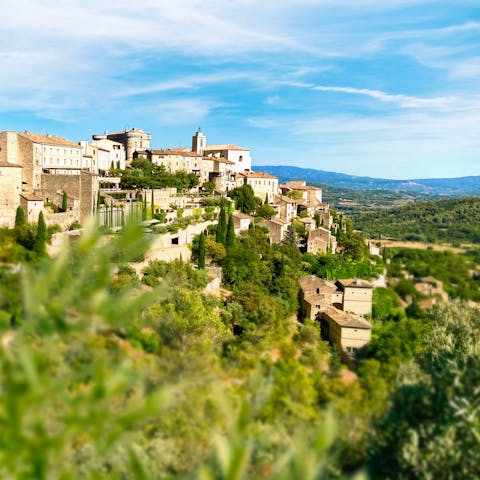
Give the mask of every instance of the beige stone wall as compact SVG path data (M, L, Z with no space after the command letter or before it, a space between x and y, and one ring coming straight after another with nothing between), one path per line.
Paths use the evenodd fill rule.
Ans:
M254 191L254 195L264 201L267 195L269 203L274 203L274 196L278 194L278 178L268 178L246 177L246 184L250 185Z
M44 202L41 200L30 201L26 199L22 196L20 196L20 205L22 208L24 210L27 222L37 222L40 212L43 211L44 206Z
M364 288L346 287L344 292L343 299L343 311L354 313L358 315L371 315L372 311L373 289L371 288Z
M330 239L331 235L329 230L320 227L309 232L308 236L307 245L307 252L315 254L322 253L327 253L330 245Z
M44 213L45 221L47 225L53 225L57 224L61 227L63 231L67 230L72 224L76 222L80 223L80 210L71 210L73 211L54 213Z
M80 201L80 222L82 223L94 212L98 195L99 183L99 177L89 172L80 171L80 175L68 175L46 174L42 174L42 188L36 192L36 193L53 202L58 193L65 191L69 197L74 197Z
M371 329L364 329L345 327L341 327L341 343L342 349L351 354L354 353L349 349L354 349L358 350L364 347L371 339Z
M20 197L22 186L22 168L18 167L0 166L0 226L9 228L14 227L16 210L20 203Z

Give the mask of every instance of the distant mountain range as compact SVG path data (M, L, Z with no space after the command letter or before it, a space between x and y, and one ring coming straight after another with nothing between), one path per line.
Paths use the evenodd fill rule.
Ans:
M318 184L329 185L357 190L387 190L400 191L447 197L470 196L480 195L480 176L472 176L456 178L443 178L400 180L385 179L356 176L320 170L290 166L256 166L252 167L256 171L267 172L278 177L281 182L292 180L306 180L311 184Z

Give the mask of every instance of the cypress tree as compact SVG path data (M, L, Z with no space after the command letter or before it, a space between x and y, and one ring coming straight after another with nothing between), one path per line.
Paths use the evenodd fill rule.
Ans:
M46 226L42 210L39 215L37 227L37 231L35 241L33 246L33 250L40 256L44 256L46 253L46 236L47 238Z
M68 207L68 201L67 194L64 190L62 198L62 206L61 208L63 212L66 212Z
M15 221L15 227L19 227L25 224L26 222L25 214L23 208L20 206L18 206L16 210Z
M199 244L198 263L198 268L201 269L205 269L205 235L203 232L200 235L199 240Z
M151 193L151 218L153 219L155 218L154 213L155 215L154 206L154 190L152 186Z
M225 245L226 241L227 231L227 220L225 208L223 204L222 204L220 212L216 235L216 241Z
M146 196L146 192L144 192L143 195L142 213L142 221L145 221L147 218L147 207Z
M225 246L228 248L233 247L235 243L235 238L234 223L233 214L230 214L228 220L228 224L226 236L226 241Z

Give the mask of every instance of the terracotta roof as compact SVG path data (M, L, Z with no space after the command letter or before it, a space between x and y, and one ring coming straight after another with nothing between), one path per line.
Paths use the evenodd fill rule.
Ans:
M23 193L19 195L28 201L43 201L43 198L39 196L32 194L27 194Z
M234 162L229 160L223 157L218 157L220 158L214 157L207 157L208 159L212 158L213 161L216 161L220 163L230 164L232 165L236 163Z
M63 146L65 147L81 149L80 145L70 140L60 137L48 134L41 134L26 132L20 132L17 134L35 143L56 146Z
M282 195L275 195L274 200L274 202L283 202L293 204L298 203L298 201L290 198L290 197Z
M17 164L6 162L0 161L0 167L10 167L19 168L23 168L22 166Z
M285 183L285 185L294 187L297 186L306 186L306 180L297 180L293 181L289 181Z
M324 279L322 279L314 275L309 275L300 278L299 283L302 290L307 290L312 288L316 288L325 289L329 291L335 291L338 289L334 283Z
M344 311L338 309L334 307L326 307L324 314L341 327L361 329L372 329L371 325L368 321L363 318L350 314Z
M365 280L357 278L353 278L355 279L342 279L337 281L337 283L344 287L348 287L367 288L373 288L373 285L369 282Z
M323 190L320 188L312 186L296 185L291 185L290 182L288 183L279 185L280 188L287 189L302 191L312 191Z
M205 151L227 150L229 150L249 151L249 149L231 144L221 144L217 145L210 145L205 147L204 150Z
M268 173L262 172L243 171L238 174L239 175L248 178L264 178L277 179L279 178Z
M165 149L163 150L147 150L147 153L148 152L155 155L177 155L187 157L202 157L202 155L195 153L197 152L192 152L185 149Z

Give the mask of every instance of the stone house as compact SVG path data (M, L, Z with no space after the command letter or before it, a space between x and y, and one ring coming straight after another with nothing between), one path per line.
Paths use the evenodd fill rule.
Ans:
M248 230L253 223L254 219L255 218L251 216L240 212L234 212L233 214L234 226L235 234L238 235L239 233L243 231Z
M356 278L354 279L343 279L336 282L337 287L343 292L342 310L359 315L371 315L372 311L373 291L373 286L369 281Z
M279 187L283 195L285 195L289 192L294 190L300 192L302 196L301 201L306 205L317 205L322 203L322 189L317 187L311 186L306 184L306 181L290 181L283 184L282 183Z
M273 200L272 205L276 210L279 217L287 222L291 222L297 215L297 201L287 196L283 195L275 194Z
M322 253L335 252L337 245L336 237L331 234L330 230L321 227L308 230L307 241L307 252L314 254Z
M200 178L202 167L202 155L183 149L168 149L164 150L148 150L146 153L146 158L156 165L163 165L168 173L175 173L179 171L184 171L188 173L193 173Z
M203 147L203 155L208 157L223 158L233 162L233 167L234 173L238 173L251 170L251 158L249 149L230 144L224 144L220 145L211 145Z
M305 317L311 320L315 320L318 313L326 309L327 307L334 306L341 308L343 299L343 294L334 283L318 277L314 275L303 276L299 281L300 287L300 295L301 307Z
M354 363L356 355L371 339L372 326L366 319L351 314L333 307L328 307L319 313L318 318L320 322L321 332L322 337L335 345L343 360L348 364Z
M2 131L0 135L0 161L17 164L23 167L24 192L32 193L41 188L42 174L78 175L83 163L83 154L82 147L78 144L64 138L48 134L41 134L26 132Z
M268 230L269 238L271 243L281 243L284 239L286 235L288 228L289 223L281 219L277 218L273 218L271 219L265 219L258 223L258 226L264 227Z
M24 211L27 223L28 222L34 223L38 221L39 214L44 208L44 204L43 197L38 196L33 194L27 194L25 193L20 195L20 205Z
M236 178L238 187L245 185L250 185L252 188L255 196L259 198L263 202L267 197L269 203L273 203L278 192L278 178L267 173L259 172L246 171L237 174Z
M12 228L15 223L16 210L20 203L20 195L22 192L22 172L23 168L19 165L0 160L0 227L5 227Z

